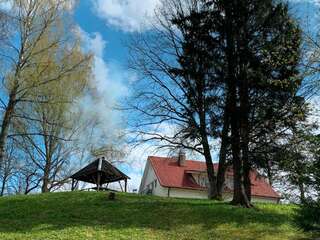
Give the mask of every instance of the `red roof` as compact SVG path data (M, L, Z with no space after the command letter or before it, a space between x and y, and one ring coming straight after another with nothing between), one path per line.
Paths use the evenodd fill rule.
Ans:
M178 188L200 190L205 190L207 189L197 184L189 175L190 171L198 171L202 172L206 171L206 166L205 162L190 160L186 160L185 166L179 166L175 158L149 156L148 158L153 168L161 186L166 187ZM265 178L258 175L257 171L251 171L250 176L252 187L252 196L265 197L276 198L280 198L279 194L266 182ZM227 175L233 175L231 168L227 173ZM218 164L214 164L215 172L218 168Z

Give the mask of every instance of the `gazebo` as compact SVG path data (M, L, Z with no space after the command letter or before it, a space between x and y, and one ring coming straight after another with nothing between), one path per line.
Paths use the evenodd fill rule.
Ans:
M130 178L114 166L103 157L98 158L71 176L72 182L71 190L73 191L77 186L79 181L95 184L97 188L93 188L98 191L104 189L102 184L108 184L114 182L119 182L122 191L127 192L127 180ZM125 185L124 189L123 189L120 181L124 181Z

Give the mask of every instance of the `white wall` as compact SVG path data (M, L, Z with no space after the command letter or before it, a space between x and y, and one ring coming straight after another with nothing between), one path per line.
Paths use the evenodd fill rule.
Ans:
M154 195L166 197L168 196L168 189L164 187L161 186L159 180L158 180L154 171L149 161L147 161L147 162L141 184L139 191L139 193L141 193L146 189L148 185L155 182L156 180L156 184L152 185L154 186L152 193Z
M194 190L184 189L174 188L170 188L170 197L183 198L189 198L200 199L204 199L208 198L208 196L207 191Z

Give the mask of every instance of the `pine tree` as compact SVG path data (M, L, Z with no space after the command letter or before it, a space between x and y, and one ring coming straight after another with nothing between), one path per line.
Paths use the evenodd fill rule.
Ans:
M250 206L251 191L250 174L254 159L250 159L250 144L253 140L254 127L261 127L272 120L274 115L284 114L289 108L285 108L295 96L302 80L298 77L298 64L300 55L300 31L298 25L290 18L286 4L270 1L242 1L221 1L221 5L225 12L225 19L226 53L228 69L226 88L231 97L229 110L231 126L231 137L234 177L234 194L233 203ZM261 115L256 113L265 111L272 114Z

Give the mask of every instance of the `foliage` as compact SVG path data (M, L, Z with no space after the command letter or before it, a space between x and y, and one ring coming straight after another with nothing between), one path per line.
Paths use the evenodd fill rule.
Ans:
M206 239L245 240L275 240L312 239L311 234L303 232L296 227L294 223L295 212L299 207L292 205L258 204L256 209L246 209L235 207L225 203L203 200L176 199L116 193L116 200L112 201L107 199L107 193L87 192L70 192L68 193L53 193L37 195L7 197L0 199L0 238L8 240L30 239L34 240L47 239L75 240L88 239L190 239Z
M34 184L35 188L39 183L39 178L43 183L43 191L47 191L58 185L64 179L67 171L66 164L74 147L66 143L73 140L74 135L81 127L79 123L79 112L75 111L74 105L85 92L91 71L91 55L83 52L80 40L72 23L67 1L63 0L48 0L20 1L12 1L11 9L5 11L10 27L10 35L1 49L1 59L6 63L7 69L4 73L4 84L1 96L4 109L0 134L0 163L7 160L4 154L5 149L11 143L8 139L13 141L14 147L20 150L19 165L25 167L19 168L19 186ZM18 190L18 192L28 193L31 188ZM21 180L26 182L21 184ZM24 164L21 159L25 160Z
M78 82L74 82L75 87L88 75L82 71L88 63L90 56L82 55L79 43L75 37L75 33L72 29L65 0L46 0L22 1L12 1L10 10L4 11L10 24L10 37L5 41L1 49L1 59L5 64L7 70L2 73L5 77L1 95L4 112L3 112L0 135L0 163L5 159L5 149L8 138L16 136L11 134L11 130L15 128L21 120L25 119L30 120L41 121L41 119L35 119L31 116L25 115L23 111L27 105L27 109L31 109L30 105L33 103L54 103L53 98L55 97L62 101L68 101L59 94L65 90L74 93L72 89L78 89L77 87L72 88L62 81L53 87L54 82L58 82L63 79L65 81L73 75L73 79L79 78ZM34 135L39 133L34 133L24 133L25 134ZM56 91L55 96L51 95L53 91ZM48 91L52 91L50 97ZM43 91L46 87L47 92ZM19 107L21 111L17 111Z
M291 128L286 129L285 133L272 140L278 143L266 145L265 148L260 155L256 155L257 158L263 158L264 153L267 152L265 156L265 161L269 163L265 168L270 170L268 175L270 180L274 186L280 185L279 189L283 197L292 202L298 202L303 203L309 198L316 198L320 195L317 190L319 185L318 174L319 171L318 160L320 146L319 137L316 132L318 127L318 124L311 124L306 121L298 121Z

